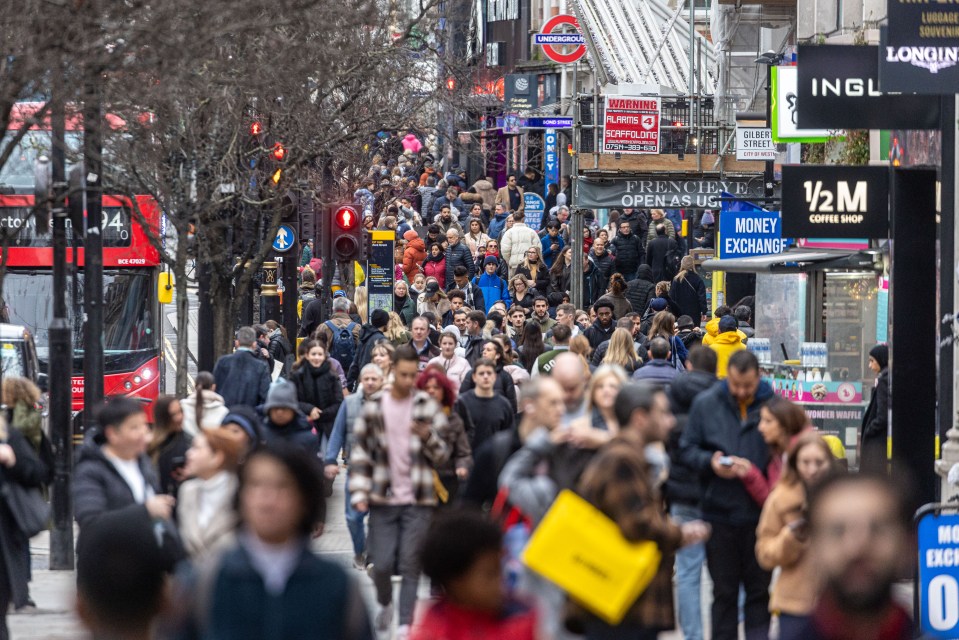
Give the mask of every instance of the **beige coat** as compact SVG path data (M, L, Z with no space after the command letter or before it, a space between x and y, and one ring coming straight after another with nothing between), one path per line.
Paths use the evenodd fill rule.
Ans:
M757 529L756 556L759 564L766 570L773 570L776 566L781 567L781 573L773 588L769 603L769 611L776 613L784 613L797 616L808 615L814 607L819 591L818 583L808 550L808 541L800 542L788 525L802 517L805 500L805 487L799 482L793 484L780 481L776 485L765 502Z
M195 560L231 546L235 540L235 532L239 519L233 507L234 497L239 482L233 473L225 477L218 476L208 481L196 478L187 481L181 485L178 492L177 509L177 520L182 541L191 558ZM212 516L206 526L201 528L199 521L201 510L201 500L211 500ZM209 487L208 483L217 481L223 482L213 491L203 490Z
M511 204L509 194L509 187L506 186L499 189L496 195L494 204L502 204L507 211L510 211ZM523 193L524 193L522 188L517 186L520 196L519 201L519 206L515 211L524 211L525 207Z

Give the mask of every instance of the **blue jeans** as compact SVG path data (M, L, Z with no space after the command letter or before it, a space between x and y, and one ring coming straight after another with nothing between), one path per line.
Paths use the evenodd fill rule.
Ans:
M701 582L702 572L705 561L705 544L700 543L678 549L675 561L675 575L679 621L685 640L703 640L703 629L701 603ZM702 514L697 507L683 504L673 504L670 508L670 513L674 521L680 524L700 519Z
M347 489L345 492L345 518L347 527L353 544L354 554L358 556L364 553L366 549L366 536L364 522L367 514L356 511L352 506L350 500L350 493ZM346 485L348 488L349 482L349 474L347 471Z

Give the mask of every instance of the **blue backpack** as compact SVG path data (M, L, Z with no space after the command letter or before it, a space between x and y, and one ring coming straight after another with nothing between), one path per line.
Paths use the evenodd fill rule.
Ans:
M353 361L356 349L356 345L353 334L356 323L351 321L346 327L340 328L331 321L324 322L330 330L332 335L332 339L329 352L330 357L336 359L345 370L348 370Z

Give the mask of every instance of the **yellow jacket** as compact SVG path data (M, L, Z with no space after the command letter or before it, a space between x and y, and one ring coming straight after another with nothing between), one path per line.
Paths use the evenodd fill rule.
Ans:
M719 322L720 318L714 317L705 324L706 334L703 339L702 343L705 347L711 345L716 339L719 334ZM741 342L745 342L748 337L745 333L738 329L736 332Z
M724 379L727 375L727 367L729 359L733 353L745 349L746 347L741 340L738 329L736 332L725 332L715 337L708 346L717 353L717 369L716 374L719 379Z

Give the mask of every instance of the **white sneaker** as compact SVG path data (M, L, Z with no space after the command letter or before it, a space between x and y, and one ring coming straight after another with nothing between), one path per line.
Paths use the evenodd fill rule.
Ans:
M366 568L366 559L364 554L360 554L358 555L354 555L353 560L353 568L360 571L364 571Z
M410 633L410 625L400 625L397 629L393 640L408 640Z
M388 604L380 609L375 619L375 626L378 631L385 631L389 629L393 618L393 608L392 604Z

